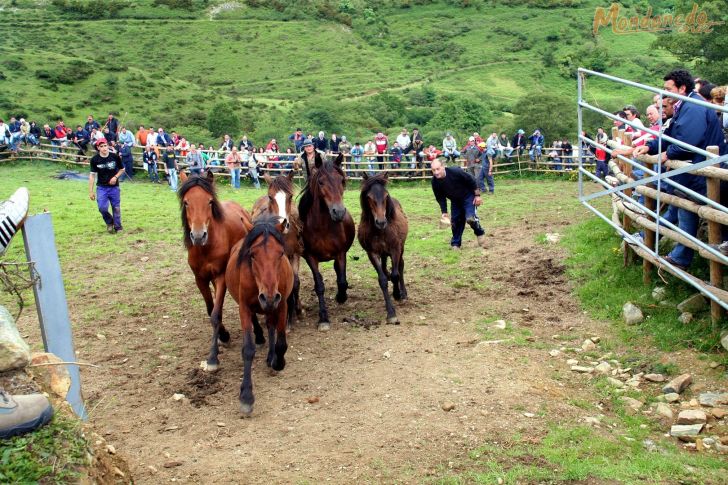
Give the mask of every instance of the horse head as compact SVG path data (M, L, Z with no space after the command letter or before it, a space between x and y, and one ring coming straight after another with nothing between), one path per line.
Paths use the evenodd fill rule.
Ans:
M238 265L247 263L255 280L258 291L258 300L261 310L265 313L269 313L276 309L282 300L282 296L279 290L279 278L281 274L281 264L288 261L285 252L284 242L282 234L283 222L276 217L266 217L255 222L251 230L246 237L244 241L238 257Z
M268 212L272 215L276 215L283 224L283 234L287 234L290 228L290 219L293 196L293 171L289 171L287 175L280 175L273 179L266 172L264 179L268 185Z
M184 228L184 240L186 247L207 245L211 226L214 221L222 221L223 217L222 209L216 195L212 173L208 172L206 177L194 176L188 177L179 190L182 223Z
M366 172L362 173L363 181L361 188L360 200L362 211L368 211L376 227L381 231L386 228L394 210L394 206L390 196L386 188L388 181L388 176L387 172L370 177Z
M343 202L343 198L346 180L345 174L341 167L343 160L343 154L340 153L332 163L324 162L317 158L310 182L313 192L317 194L326 205L328 209L331 219L335 222L341 222L344 218L346 214L346 208Z

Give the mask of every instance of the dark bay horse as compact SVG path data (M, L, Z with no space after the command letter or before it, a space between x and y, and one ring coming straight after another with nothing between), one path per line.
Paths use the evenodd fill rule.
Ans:
M346 302L348 285L346 277L346 253L352 245L355 234L354 221L344 205L343 200L346 178L342 167L343 155L339 154L333 163L316 158L315 166L310 169L306 162L307 183L302 192L299 201L299 213L303 226L304 258L311 269L314 281L314 287L319 303L319 330L326 331L330 329L328 312L324 297L324 282L318 267L320 262L334 260L334 267L337 277L337 287L336 302L342 303Z
M299 216L298 209L293 203L293 171L289 171L287 175L282 175L272 178L266 173L264 179L268 185L268 194L260 197L253 205L252 218L253 222L265 217L278 217L284 224L283 234L287 254L294 273L294 284L289 305L289 317L288 324L292 326L295 322L296 313L299 317L302 313L302 309L299 294L300 284L299 275L300 261L303 251L302 226Z
M387 315L387 323L394 324L400 324L388 292L388 279L392 281L394 298L399 301L407 298L407 293L404 281L404 247L408 232L408 220L401 207L400 203L388 193L386 186L388 182L388 177L386 173L370 177L364 171L360 197L360 202L362 211L360 223L358 229L358 240L377 272L379 284L384 296ZM392 262L391 273L387 269L387 258L391 258Z
M287 308L287 301L293 289L293 271L285 251L285 242L282 233L284 223L275 218L263 218L256 221L246 238L235 245L230 255L225 276L229 291L239 306L239 312L243 338L242 354L244 366L242 383L239 396L241 412L247 415L252 414L254 400L251 371L252 363L256 350L254 339L254 318L256 313L265 314L269 338L267 365L277 372L285 367Z
M231 336L222 323L222 310L226 290L225 273L231 250L236 243L245 237L252 225L249 214L238 204L232 201L220 202L217 197L212 173L208 172L206 177L196 176L182 177L183 182L178 193L180 203L182 224L184 231L184 243L188 253L188 263L194 274L196 283L205 301L212 328L212 343L207 361L200 364L203 370L212 372L218 369L219 342L228 343ZM214 299L210 287L210 282L214 288Z

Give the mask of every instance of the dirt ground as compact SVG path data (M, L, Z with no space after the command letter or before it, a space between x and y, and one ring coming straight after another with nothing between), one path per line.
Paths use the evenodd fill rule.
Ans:
M180 279L180 294L157 296L144 316L120 316L96 328L84 327L75 336L79 360L99 364L101 369L83 369L84 388L93 427L126 459L136 483L182 482L187 483L287 483L420 482L451 468L455 472L469 451L484 443L502 442L517 432L538 441L554 423L573 424L590 414L568 402L593 399L583 376L570 373L562 359L550 358L548 350L557 347L553 335L571 335L574 346L590 336L610 333L606 323L591 320L579 309L564 271L562 250L557 246L535 243L537 234L562 231L566 223L557 216L540 215L515 226L490 233L488 251L477 249L472 232L466 234L461 267L463 281L482 280L487 288L478 290L469 285L454 287L438 277L428 281L407 280L410 300L396 306L402 325L392 326L355 316L376 310L384 321L383 302L379 291L366 291L354 280L348 303L338 306L333 300L333 269L325 271L333 330L325 334L316 330L316 301L308 268L302 265L302 291L307 325L298 326L290 335L286 369L273 377L264 363L265 350L257 350L253 373L256 402L252 418L240 417L237 399L242 372L241 341L235 303L228 297L223 317L232 333L232 345L221 352L221 370L211 375L197 369L207 353L210 331L200 298L187 265L165 269L167 276ZM478 324L503 318L510 327L505 331L478 332ZM112 289L97 289L89 298L109 299ZM415 254L409 254L407 265L426 264ZM71 314L82 312L82 302L70 301ZM141 257L131 249L130 261ZM177 393L186 396L177 402L172 396Z

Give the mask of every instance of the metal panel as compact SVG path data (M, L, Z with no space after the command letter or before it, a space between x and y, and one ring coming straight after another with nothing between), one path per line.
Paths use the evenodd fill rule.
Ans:
M56 248L53 228L50 212L27 217L23 227L24 244L28 261L33 261L38 281L34 287L34 292L38 317L45 350L56 355L64 362L76 362L71 326L59 260ZM67 365L71 380L71 385L66 398L77 415L85 420L87 416L81 393L81 379L78 365Z

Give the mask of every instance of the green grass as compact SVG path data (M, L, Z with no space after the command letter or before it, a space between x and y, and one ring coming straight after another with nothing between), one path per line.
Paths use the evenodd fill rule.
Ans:
M80 470L87 465L86 457L89 446L77 421L61 416L57 412L51 423L32 433L0 441L0 480L4 483L77 483L80 476Z

